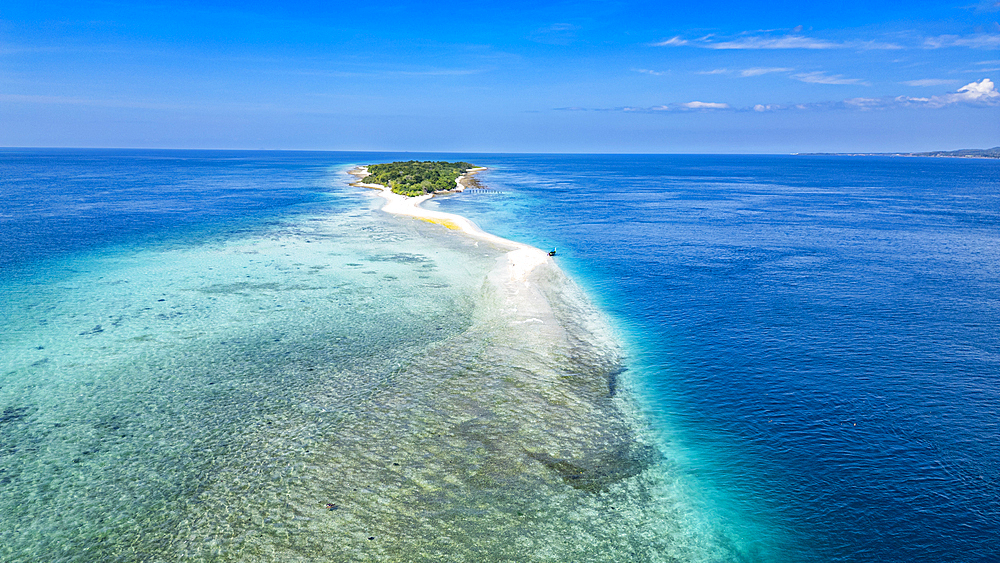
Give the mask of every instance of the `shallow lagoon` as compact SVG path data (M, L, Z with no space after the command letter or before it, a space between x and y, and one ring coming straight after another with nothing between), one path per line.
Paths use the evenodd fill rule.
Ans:
M691 532L655 439L636 414L616 337L576 286L557 269L542 266L527 283L500 279L505 252L435 225L384 214L372 194L348 187L343 164L323 170L321 185L346 194L346 201L322 201L263 218L238 216L233 230L196 222L185 235L136 242L135 237L26 262L4 281L3 384L2 548L4 560L88 561L92 560L293 561L324 557L341 561L466 560L473 557L517 561L702 559L727 550Z

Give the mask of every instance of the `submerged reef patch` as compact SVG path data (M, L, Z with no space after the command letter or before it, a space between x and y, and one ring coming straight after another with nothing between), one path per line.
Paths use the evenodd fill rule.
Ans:
M606 491L611 485L640 474L659 459L661 453L655 448L646 444L632 443L625 443L617 447L585 453L582 457L573 459L557 458L544 453L536 453L528 452L528 455L561 476L566 483L575 488L592 492Z
M104 559L265 562L282 561L666 561L686 548L672 539L680 521L673 504L653 502L662 494L661 458L632 414L621 351L603 318L550 259L534 264L523 253L512 255L503 246L415 220L380 215L330 218L329 231L345 233L333 253L318 225L299 235L292 229L166 255L151 253L110 272L133 283L116 287L112 302L105 292L59 303L47 332L63 325L77 349L55 344L66 338L31 338L16 381L31 382L33 396L50 395L45 409L27 411L22 396L6 396L1 444L9 455L0 466L0 482L11 485L5 507L19 507L32 529L1 528L0 559L21 562L27 545L37 554L76 553L66 561ZM52 425L33 424L44 416Z

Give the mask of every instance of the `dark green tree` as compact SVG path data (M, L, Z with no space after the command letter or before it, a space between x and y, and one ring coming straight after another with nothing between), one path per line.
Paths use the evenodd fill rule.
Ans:
M390 188L395 193L410 196L419 196L434 192L454 189L456 185L456 179L467 171L475 166L466 162L426 161L418 161L412 160L370 165L367 170L371 173L363 180L367 183L379 184Z

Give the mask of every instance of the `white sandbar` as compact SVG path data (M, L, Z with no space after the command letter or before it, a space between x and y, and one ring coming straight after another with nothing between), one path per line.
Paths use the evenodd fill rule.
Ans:
M434 194L412 197L394 193L387 187L381 185L364 183L362 179L369 175L366 167L361 166L348 172L360 179L355 185L377 190L380 196L387 201L382 210L392 214L410 216L455 230L459 230L474 238L494 245L507 250L508 266L510 281L526 282L529 274L538 266L552 260L543 250L494 235L484 231L470 220L460 215L425 209L419 206L423 202L432 198ZM461 191L465 188L462 181L466 176L487 169L482 167L470 170L456 180L456 191Z

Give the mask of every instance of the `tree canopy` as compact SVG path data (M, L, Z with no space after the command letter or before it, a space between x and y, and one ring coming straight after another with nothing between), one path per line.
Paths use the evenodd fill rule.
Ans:
M412 160L370 165L367 168L370 174L363 180L367 183L379 184L390 188L392 192L408 196L419 196L438 191L455 189L456 185L456 179L469 169L475 166L466 162L426 161L418 161Z

